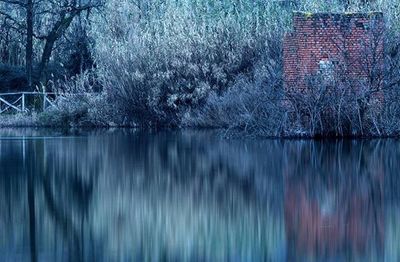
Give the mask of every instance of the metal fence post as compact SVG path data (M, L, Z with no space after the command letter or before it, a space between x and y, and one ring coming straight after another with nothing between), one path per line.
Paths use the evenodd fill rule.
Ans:
M43 93L43 110L42 110L44 113L46 106L46 93Z
M25 95L23 92L22 97L22 112L25 112Z

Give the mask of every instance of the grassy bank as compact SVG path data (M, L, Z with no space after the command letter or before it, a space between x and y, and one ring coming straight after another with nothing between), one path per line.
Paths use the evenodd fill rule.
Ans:
M37 127L41 125L38 119L37 115L31 115L17 114L15 115L0 115L0 128L13 127Z

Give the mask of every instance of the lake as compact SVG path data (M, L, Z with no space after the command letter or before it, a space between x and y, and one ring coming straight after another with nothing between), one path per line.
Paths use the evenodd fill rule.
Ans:
M268 140L224 139L219 131L188 131L80 130L0 129L0 261L271 261L400 261L400 140Z

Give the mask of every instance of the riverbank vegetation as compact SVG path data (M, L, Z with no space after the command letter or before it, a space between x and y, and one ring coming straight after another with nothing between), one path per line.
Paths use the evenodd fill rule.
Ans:
M363 1L322 1L310 0L288 1L259 1L239 0L235 1L153 0L109 0L105 1L65 1L66 13L61 2L58 15L44 17L37 15L33 29L34 55L33 82L37 88L67 93L58 97L56 106L39 115L36 124L55 126L63 125L167 127L193 127L224 128L231 134L241 134L266 137L285 136L391 136L400 134L400 99L399 82L400 28L397 21L400 17L400 8L394 0L382 0L367 4ZM385 42L386 67L383 89L385 102L377 108L370 98L370 87L366 86L363 92L353 92L342 82L337 82L329 93L320 80L315 82L311 93L283 92L282 42L284 34L291 30L291 16L293 10L312 12L356 12L383 11L386 23ZM0 1L1 17L8 27L3 27L11 36L7 42L3 39L0 45L7 55L2 57L2 62L19 61L19 66L24 65L24 58L8 52L14 47L22 51L26 34L15 30L15 23L6 16L13 17L22 14L6 12L7 1ZM67 16L72 20L65 25L55 41L52 53L45 65L46 69L40 68L47 39L41 38L39 32L56 27L58 22ZM36 12L41 13L44 7L38 6ZM0 89L4 88L0 80Z

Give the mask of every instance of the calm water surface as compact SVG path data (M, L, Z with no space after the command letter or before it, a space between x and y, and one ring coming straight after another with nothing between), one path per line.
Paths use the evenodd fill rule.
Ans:
M178 131L149 132L126 130L60 132L47 130L24 130L2 129L0 135L0 261L321 261L400 261L400 140L331 140L327 141L271 140L225 140L217 132L203 131Z

